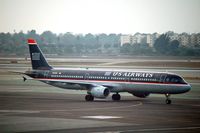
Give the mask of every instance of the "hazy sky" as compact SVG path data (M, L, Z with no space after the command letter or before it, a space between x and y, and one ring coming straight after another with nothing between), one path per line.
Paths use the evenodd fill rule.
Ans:
M158 32L161 33L171 30L179 33L183 32L187 32L191 33L195 32L200 32L200 0L0 0L0 32L10 32L23 30L25 32L32 29L36 29L37 33L42 33L43 31L50 30L56 33L63 33L67 32L80 33L121 33L126 34L130 33L134 34L135 32L148 33Z

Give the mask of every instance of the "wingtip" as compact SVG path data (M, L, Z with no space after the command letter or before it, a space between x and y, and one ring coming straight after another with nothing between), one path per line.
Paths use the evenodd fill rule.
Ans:
M31 45L36 44L37 44L36 40L31 38L29 38L28 40L27 38L27 43Z

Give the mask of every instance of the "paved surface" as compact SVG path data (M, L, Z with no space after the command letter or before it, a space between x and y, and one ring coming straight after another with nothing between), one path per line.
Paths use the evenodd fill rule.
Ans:
M109 98L105 100L96 100L93 102L84 102L84 95L76 94L51 93L27 92L22 90L17 92L11 91L0 91L0 132L64 132L62 133L69 132L123 132L163 132L161 133L176 132L184 133L195 132L200 132L200 103L199 99L173 99L173 105L165 105L165 97L150 97L146 99L141 99L130 96L124 96L120 102L114 102ZM3 90L6 90L5 85Z

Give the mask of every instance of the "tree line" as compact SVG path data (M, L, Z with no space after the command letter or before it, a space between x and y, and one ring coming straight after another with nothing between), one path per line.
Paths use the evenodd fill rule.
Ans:
M121 34L99 34L95 35L90 33L84 35L80 34L73 34L69 32L62 34L56 34L50 31L46 31L41 34L36 33L36 30L32 30L25 33L21 32L17 33L0 33L0 54L5 56L6 55L12 55L23 56L29 53L28 51L28 47L26 43L27 38L32 38L36 39L42 50L45 54L61 55L76 55L80 56L87 55L151 55L155 56L159 55L188 56L200 56L200 51L199 47L193 48L186 47L179 44L178 40L169 41L170 40L167 34L163 34L158 38L156 40L153 47L151 47L145 43L130 45L132 44L125 44L122 46L120 46L120 38Z

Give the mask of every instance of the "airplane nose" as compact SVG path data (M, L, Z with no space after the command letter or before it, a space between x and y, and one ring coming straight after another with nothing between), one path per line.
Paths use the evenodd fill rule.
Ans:
M187 92L191 90L192 87L189 83L188 86L187 85L186 90Z

